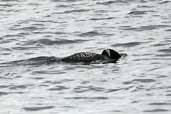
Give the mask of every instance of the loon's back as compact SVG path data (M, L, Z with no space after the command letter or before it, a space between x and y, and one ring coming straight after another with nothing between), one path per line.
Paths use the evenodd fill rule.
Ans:
M100 60L104 60L105 59L103 55L89 52L79 52L81 53L76 53L72 55L62 58L61 61L66 62L88 62Z

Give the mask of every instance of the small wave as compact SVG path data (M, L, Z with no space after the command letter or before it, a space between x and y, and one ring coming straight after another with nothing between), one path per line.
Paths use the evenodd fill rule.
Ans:
M62 79L64 80L56 81L46 81L42 83L47 84L53 84L51 85L57 84L68 83L74 81L73 79Z
M82 93L88 91L96 91L96 92L100 91L104 91L104 88L91 86L79 86L75 88L74 87L74 92L78 93Z
M88 31L90 32L87 32L83 33L77 35L83 37L89 37L100 36L104 36L113 35L111 34L100 33L96 31Z
M54 91L60 91L65 90L70 88L63 86L55 86L57 87L50 88L47 90Z
M58 8L62 7L60 8L70 8L72 7L68 4L57 4L56 7ZM56 13L55 11L54 15Z
M43 106L39 107L24 107L23 109L27 111L37 111L51 109L55 107L56 106Z
M124 82L124 84L130 84L136 82L149 83L155 82L157 80L151 79L135 79L133 80Z
M115 18L113 17L108 17L106 18L92 18L89 20L96 20L94 21L99 20L110 20Z
M156 54L156 56L163 57L170 57L171 56L170 52L171 54L171 48L167 49L159 49L158 52L162 53L160 54Z
M0 88L8 88L10 86L6 85L0 85Z
M5 39L4 37L4 40L2 40L1 39L0 44L12 43L10 42L15 41L15 39Z
M166 112L170 110L165 109L153 109L151 110L144 110L144 112Z
M18 34L8 34L3 36L5 38L7 38L18 37L22 37ZM15 38L14 40L16 40Z
M165 53L167 54L156 54L157 57L171 57L171 54ZM164 59L162 58L157 58L160 59Z
M165 105L169 105L170 107L171 103L161 102L157 102L159 103L149 103L149 105L162 105L160 106Z
M167 53L167 54L171 53L171 48L167 49L163 49L157 50L160 52Z
M111 46L115 47L132 47L146 43L147 42L129 42L127 43L118 43Z
M123 88L120 88L116 89L108 89L106 93L110 93L115 92L122 90L123 90Z
M49 32L41 31L43 32L39 31L32 32L35 34L48 34L46 35L50 34L48 35L52 34L57 35L63 35L67 33L63 32Z
M29 26L25 27L11 27L10 30L18 30L27 31L31 31L32 32L37 30L41 30L46 29L44 27L32 26Z
M106 97L65 97L65 99L79 99L77 100L82 99L87 99L94 100L92 99L97 100L106 100L110 98Z
M96 4L106 5L110 5L116 3L129 3L125 0L109 0L111 1L101 2L97 2Z
M170 32L171 30L171 29L169 29L165 30Z
M21 37L21 35L15 34L17 35L10 34L2 36L2 38L0 38L0 44L10 43L14 41L18 41L16 39L19 37Z
M163 28L170 27L170 25L148 25L146 26L135 27L127 26L121 26L120 29L125 30L130 30L139 31L152 30L159 29Z
M0 96L12 94L23 94L23 92L4 92L0 91Z
M132 15L143 15L148 13L149 12L155 12L153 11L132 11L127 14Z
M35 71L31 73L35 75L36 74L63 74L67 72L55 71L43 70L39 70L41 71Z
M41 47L33 46L17 46L19 47L14 47L11 49L16 50L28 50L35 49L39 49Z
M84 9L80 9L78 10L72 10L64 11L64 13L77 13L84 12L88 12L89 10Z
M66 3L71 2L77 2L79 0L50 0L53 2L68 2Z
M146 14L146 11L132 11L127 14L135 15L139 15Z
M38 40L33 40L25 41L27 42L22 45L37 45L35 44L40 45L61 45L66 44L81 43L89 40L85 40L79 39L74 40L60 39L53 40L49 39L40 39Z
M171 2L171 1L166 1L168 0L159 2L159 4L166 4Z
M15 85L17 86L13 86L8 89L10 89L14 90L15 89L26 89L28 85Z
M10 94L7 92L0 92L0 96L6 95Z
M0 0L3 1L8 2L12 1L13 3L13 1L18 2L20 0Z
M11 7L15 4L11 4L7 3L8 4L0 4L1 7ZM2 12L4 9L1 9Z

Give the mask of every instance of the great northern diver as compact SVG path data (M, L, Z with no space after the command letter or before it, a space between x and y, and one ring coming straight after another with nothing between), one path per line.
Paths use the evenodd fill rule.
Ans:
M12 64L29 65L33 65L50 64L59 62L68 63L79 63L79 62L88 64L93 63L116 63L119 58L121 58L122 54L117 52L117 51L110 49L107 49L103 50L101 54L94 53L88 52L84 52L76 53L66 57L62 57L60 58L52 56L48 57L50 56L42 56L28 59L24 60L14 61L6 63L4 64L10 64L8 63Z
M106 49L104 50L103 50L101 54L94 53L88 52L84 52L76 53L72 55L62 58L61 59L62 62L83 62L88 63L97 61L104 62L112 62L110 63L114 62L113 63L117 61L121 56L121 54L120 54L114 50L110 49Z

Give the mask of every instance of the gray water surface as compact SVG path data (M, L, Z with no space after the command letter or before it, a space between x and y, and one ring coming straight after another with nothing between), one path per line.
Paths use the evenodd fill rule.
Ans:
M28 59L33 57L46 56L53 56L60 57L67 56L74 53L82 51L88 51L97 53L101 53L102 49L111 48L120 52L127 53L128 57L122 58L117 64L96 64L88 65L60 64L20 65L12 64L9 66L0 66L0 114L170 114L171 112L171 34L171 0L0 0L0 63Z

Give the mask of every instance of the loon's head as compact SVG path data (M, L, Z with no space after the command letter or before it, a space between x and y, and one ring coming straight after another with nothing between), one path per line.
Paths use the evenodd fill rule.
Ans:
M103 49L102 55L108 58L109 59L118 60L121 56L119 53L114 50L110 49L105 49L104 51Z

